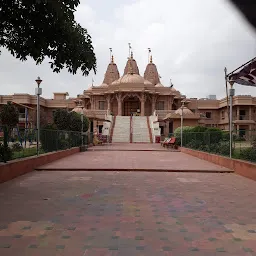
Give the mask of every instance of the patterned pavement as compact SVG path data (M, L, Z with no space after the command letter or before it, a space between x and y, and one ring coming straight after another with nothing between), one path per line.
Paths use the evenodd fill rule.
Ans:
M123 150L114 151L109 150L103 151L90 151L76 154L59 160L37 168L37 170L76 170L89 171L96 170L107 171L111 170L118 171L148 171L158 172L156 171L164 172L168 171L193 172L232 172L234 171L223 167L181 152L156 151L147 151L143 150L135 151L123 148Z
M254 181L232 174L208 173L163 173L141 172L100 172L52 171L50 172L34 172L0 185L0 256L48 256L59 255L68 256L139 255L155 256L162 255L189 256L237 255L248 256L256 255L256 186Z

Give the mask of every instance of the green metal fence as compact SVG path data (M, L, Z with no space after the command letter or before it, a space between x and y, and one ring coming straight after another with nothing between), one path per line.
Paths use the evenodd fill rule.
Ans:
M10 160L32 156L37 155L37 129L13 129L9 130L5 127L0 127L0 161L5 162ZM40 132L39 153L41 154L51 152L69 149L74 147L78 147L83 145L87 145L92 143L93 137L91 133L81 135L81 132L66 131L54 130L49 130L41 129Z
M182 142L183 146L189 148L202 151L225 156L230 156L230 136L229 132L222 131L202 132L191 132L183 131L183 138ZM232 157L249 161L256 162L256 131L246 131L241 134L241 131L234 131L232 134ZM181 140L180 133L174 134L169 134L170 137L175 135L178 145L181 145Z

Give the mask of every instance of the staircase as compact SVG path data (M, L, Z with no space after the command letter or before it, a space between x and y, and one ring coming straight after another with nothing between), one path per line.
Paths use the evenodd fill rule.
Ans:
M116 116L114 129L113 130L112 142L114 143L119 142L125 142L129 143L130 141L130 116Z
M147 118L146 116L133 116L132 120L133 138L132 140L135 144L136 142L147 143L151 143L150 138L148 125Z

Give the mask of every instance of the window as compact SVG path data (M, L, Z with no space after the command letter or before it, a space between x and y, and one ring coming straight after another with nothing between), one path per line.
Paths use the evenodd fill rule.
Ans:
M212 113L210 112L206 112L206 117L207 119L211 119L212 117Z
M164 135L164 126L160 126L160 134L163 135Z
M156 106L156 110L164 110L164 101L161 101L157 102Z
M225 111L223 109L221 112L221 118L224 119L225 117Z
M104 110L105 108L105 102L103 101L99 101L99 108L100 110Z
M19 113L19 118L25 118L26 117L26 113L25 108L20 108L18 109Z

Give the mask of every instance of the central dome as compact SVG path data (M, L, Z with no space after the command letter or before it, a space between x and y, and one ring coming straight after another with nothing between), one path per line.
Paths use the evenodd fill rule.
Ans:
M141 76L137 74L128 74L124 75L122 78L121 76L120 83L121 84L144 84L144 78Z

